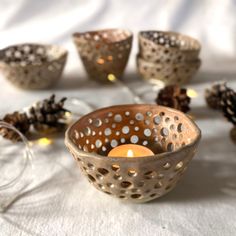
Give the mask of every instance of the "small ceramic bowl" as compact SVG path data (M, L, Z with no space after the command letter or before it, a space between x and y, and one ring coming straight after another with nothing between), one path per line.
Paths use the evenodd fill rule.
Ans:
M78 164L83 174L94 187L103 192L121 199L136 202L146 202L162 196L173 189L182 176L195 153L201 136L199 129L193 121L184 114L179 111L162 106L154 105L137 104L135 105L123 105L104 108L93 112L86 115L73 124L66 132L65 143ZM119 145L129 143L146 146L156 154L152 156L140 157L107 157L109 151Z
M183 62L196 61L199 55L201 47L200 43L195 39L188 36L173 32L157 31L141 31L139 34L139 42L140 56L145 60L150 62L159 63L176 63Z
M75 33L73 36L74 42L77 48L79 54L87 72L90 78L97 81L108 82L108 76L113 74L116 78L120 79L123 73L127 63L131 49L132 43L132 34L129 30L115 29L109 29L107 30L93 31L81 33Z
M200 59L194 60L196 61L177 63L155 63L149 62L143 59L139 56L137 56L137 68L138 72L145 80L152 81L160 81L164 83L165 85L176 84L185 84L189 82L193 77L196 73L200 67L201 63Z
M24 89L43 89L51 87L56 84L61 76L64 67L66 62L67 55L67 51L59 46L53 45L31 44L20 44L18 45L10 46L0 51L0 69L4 76L8 80L17 87Z

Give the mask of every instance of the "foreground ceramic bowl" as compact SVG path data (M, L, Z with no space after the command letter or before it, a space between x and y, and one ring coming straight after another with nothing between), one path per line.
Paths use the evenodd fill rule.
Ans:
M95 188L107 194L114 196L118 198L135 202L145 202L160 197L173 189L182 176L188 165L195 153L201 136L199 128L184 114L176 110L165 107L154 105L121 105L106 108L95 111L81 118L67 130L65 141L66 145L78 164L83 174ZM155 154L154 156L130 158L122 157L107 157L110 150L117 146L126 143L132 143L146 146L152 150Z
M8 80L17 87L24 89L42 89L51 87L56 84L61 76L64 67L66 62L67 55L67 51L59 46L53 45L29 44L18 44L20 45L11 46L4 49L0 51L0 69L4 76Z
M160 81L164 83L165 85L178 84L185 84L189 82L194 76L200 67L201 63L199 59L195 61L190 62L174 63L155 63L149 62L137 56L137 69L139 73L145 80L152 81Z
M183 62L196 61L199 55L201 47L200 43L195 39L185 35L178 33L173 32L157 31L141 31L139 34L139 44L140 54L143 59L150 62L159 63L176 63Z
M127 64L132 44L132 34L130 31L119 29L109 29L107 30L93 31L81 33L75 33L73 36L75 45L76 45L79 54L87 72L90 78L97 81L108 82L108 76L113 75L119 79L122 75Z

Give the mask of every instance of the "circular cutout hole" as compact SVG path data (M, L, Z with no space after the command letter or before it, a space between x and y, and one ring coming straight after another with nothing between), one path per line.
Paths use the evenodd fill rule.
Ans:
M132 183L127 181L122 181L124 182L120 182L122 183L120 184L122 188L128 188L132 186Z
M128 174L130 177L134 177L137 176L137 172L135 170L131 169L129 171L128 169Z
M155 116L154 119L153 119L155 124L158 125L161 123L161 117L159 116Z
M120 122L122 121L122 116L120 114L116 114L114 117L114 121L119 123Z
M107 175L109 172L107 169L103 168L99 168L97 169L99 173L103 175Z
M138 143L139 139L137 135L132 135L130 139L131 143L135 144Z
M137 121L141 121L144 120L144 117L142 113L137 113L135 116L135 117Z
M110 192L106 191L103 192L109 195L112 194Z
M91 135L91 129L88 127L87 126L84 130L85 135L87 136Z
M125 141L125 138L121 138L120 141L121 143L125 143L126 139Z
M118 141L114 139L110 141L112 142L110 144L112 148L113 146L113 148L118 146Z
M112 132L110 128L106 128L104 131L105 136L107 136L111 135Z
M158 189L162 187L162 182L160 181L158 181L154 186L155 189Z
M120 170L120 166L117 164L113 164L111 167L112 170L117 172L118 171Z
M132 193L131 198L138 199L136 198L141 198L142 195L140 194L133 194Z
M122 195L120 196L119 197L119 198L124 199L126 197Z
M87 164L87 165L89 169L94 169L94 165L90 163Z
M94 122L94 124L96 127L100 127L102 125L102 121L100 119L96 119Z
M174 146L173 143L169 143L167 146L167 151L171 152L172 151L174 150Z
M164 136L168 136L169 132L167 128L162 128L161 131L161 135Z
M96 174L96 178L100 180L104 178L103 177L101 174Z
M114 184L110 183L107 183L107 187L112 188L114 188Z
M179 125L178 123L177 130L179 133L183 132L184 128L183 124L181 122Z
M151 135L151 130L150 129L146 129L144 130L144 134L146 137L150 137Z
M156 196L155 192L154 194L151 194L150 197L155 197Z
M101 140L97 139L95 143L95 145L98 149L99 148L103 145L102 144Z
M122 133L124 134L128 134L130 130L128 126L124 126L122 129Z
M170 162L169 164L168 162L164 164L163 167L165 170L171 169L169 168L171 167Z
M97 181L96 180L92 175L89 174L87 175L89 179L90 180L93 182Z
M183 162L181 161L178 163L177 164L175 167L175 171L177 171L183 167Z
M155 177L156 176L156 172L154 171L148 171L144 173L144 177L147 179L151 179Z
M117 174L116 174L112 177L116 180L121 180L122 178L123 177Z

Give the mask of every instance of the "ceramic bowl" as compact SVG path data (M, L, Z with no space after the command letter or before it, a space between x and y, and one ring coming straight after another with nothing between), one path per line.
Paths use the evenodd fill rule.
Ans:
M114 76L118 79L120 79L123 73L127 63L131 49L132 43L132 34L130 31L121 29L106 29L108 30L90 31L91 32L75 33L73 36L74 42L76 46L78 52L89 77L94 80L102 82L108 82L108 76L110 75Z
M67 55L67 51L59 46L53 45L31 44L21 44L17 45L11 46L0 51L0 70L3 74L3 76L15 86L24 89L43 89L51 87L56 84L59 80L66 62Z
M181 178L197 149L201 134L200 130L192 120L187 116L179 111L162 106L154 105L137 104L135 105L123 105L104 108L93 112L86 115L73 124L66 132L65 143L78 165L82 173L95 188L107 194L123 200L135 202L146 202L162 196L172 190ZM107 157L110 150L120 145L130 143L146 146L155 153L153 156L140 157Z

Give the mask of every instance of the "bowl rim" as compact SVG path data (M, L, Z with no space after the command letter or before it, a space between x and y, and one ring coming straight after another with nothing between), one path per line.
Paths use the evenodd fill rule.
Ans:
M131 30L123 28L107 28L96 30L95 30L79 32L74 32L72 35L73 39L76 40L82 36L86 34L90 34L101 33L111 31L119 31L126 32L128 33L127 37L123 39L110 42L107 42L107 44L119 43L132 39L133 35L133 32ZM88 41L90 41L89 39Z
M195 123L192 119L182 112L175 109L163 106L152 104L126 104L124 105L117 105L101 108L89 113L75 121L72 125L71 124L65 133L65 145L68 147L72 148L76 155L86 157L92 157L98 159L102 159L112 161L119 161L124 162L122 161L135 162L149 160L160 160L167 157L167 156L170 158L176 155L171 155L173 154L177 154L185 150L192 149L190 148L198 144L201 138L201 131L200 129ZM72 141L69 136L70 133L72 129L81 119L91 115L92 114L96 113L98 111L104 111L113 109L121 107L139 107L142 106L148 106L170 110L168 111L173 112L176 114L180 114L184 116L192 126L196 132L196 136L193 141L186 145L174 151L161 153L150 156L146 156L135 158L113 157L104 156L96 153L90 153L79 149Z
M139 42L141 39L145 39L151 42L157 46L163 46L158 44L157 44L151 40L147 38L142 35L144 33L152 32L156 33L171 34L169 35L173 34L175 36L180 36L192 41L197 44L197 48L195 49L186 49L176 48L179 49L179 50L184 52L191 51L200 51L202 46L201 45L200 41L197 39L193 37L186 34L180 33L181 32L171 31L155 30L141 30L140 32L139 30L138 36ZM175 48L174 48L172 49L177 49Z
M3 65L15 68L19 68L34 67L41 67L47 65L49 65L54 62L59 60L64 57L66 58L68 54L68 50L63 47L56 44L48 44L34 43L28 42L30 43L24 42L26 43L21 43L8 46L0 50L0 65ZM1 56L1 53L11 48L21 46L28 46L26 45L33 46L40 46L46 48L46 49L52 47L50 48L54 48L60 50L60 55L57 55L59 56L53 58L51 61L47 61L40 64L28 64L24 66L23 66L20 64L15 64L11 65L10 63L3 61L4 56L5 55Z

